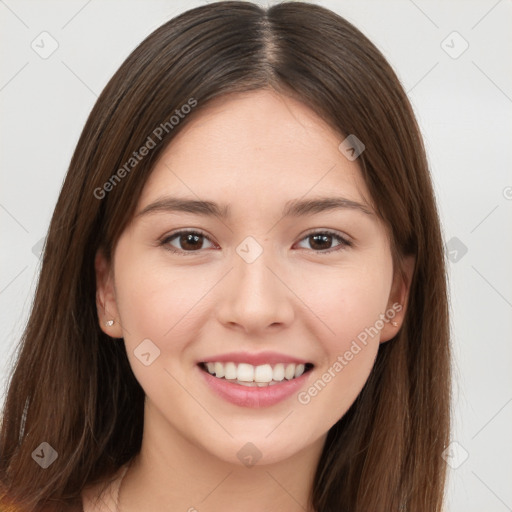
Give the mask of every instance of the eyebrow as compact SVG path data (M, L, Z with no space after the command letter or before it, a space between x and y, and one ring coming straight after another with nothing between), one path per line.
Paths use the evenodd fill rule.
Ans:
M143 208L136 216L137 217L159 212L182 212L205 216L214 216L224 219L228 219L231 215L230 206L225 204L221 205L211 201L172 197L167 196L159 199ZM340 197L322 197L318 198L306 200L297 199L288 201L285 205L282 214L283 217L296 217L316 214L339 209L349 209L359 211L369 215L373 215L372 211L365 205L352 200Z

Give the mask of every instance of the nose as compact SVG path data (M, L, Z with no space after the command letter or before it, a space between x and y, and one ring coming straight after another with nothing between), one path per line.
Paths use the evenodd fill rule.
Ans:
M234 256L234 268L229 274L220 293L220 301L218 310L218 320L224 325L230 328L235 328L248 334L262 334L271 329L283 328L290 325L293 320L294 314L293 302L294 294L275 261L268 257L271 250L265 250L255 261L248 263L236 254Z

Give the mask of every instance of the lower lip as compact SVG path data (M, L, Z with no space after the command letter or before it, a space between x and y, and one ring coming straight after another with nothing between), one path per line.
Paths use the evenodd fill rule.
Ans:
M278 403L288 398L292 395L298 392L308 378L312 370L308 371L302 375L289 381L285 380L278 384L264 387L250 387L234 383L215 377L198 367L198 370L202 375L209 387L219 396L229 402L242 407L258 408L267 407Z

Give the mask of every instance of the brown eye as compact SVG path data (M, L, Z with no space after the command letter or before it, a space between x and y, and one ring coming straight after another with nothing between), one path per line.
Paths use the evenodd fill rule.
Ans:
M309 234L301 240L301 242L305 240L309 242L309 248L320 254L324 254L336 251L352 245L350 242L338 234L330 231L317 231ZM337 241L338 242L333 248L332 244Z
M197 252L202 249L205 241L211 242L207 236L197 231L180 231L165 238L161 243L167 247L172 252L178 253Z

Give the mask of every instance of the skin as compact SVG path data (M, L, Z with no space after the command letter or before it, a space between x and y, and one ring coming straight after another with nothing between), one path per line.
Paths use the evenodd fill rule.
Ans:
M303 512L327 432L352 404L369 376L380 344L391 339L401 328L413 263L407 259L405 281L394 271L387 231L378 216L353 209L339 209L301 217L283 218L281 213L286 200L334 195L356 201L371 210L370 196L356 161L348 161L338 148L343 138L303 104L266 89L215 100L183 129L164 151L140 196L136 214L164 194L231 204L232 217L226 220L180 212L158 212L133 218L119 240L110 266L99 251L96 260L99 321L102 329L112 337L123 337L132 369L146 394L143 445L125 478L120 495L121 511L174 510ZM404 307L381 330L308 404L300 404L296 394L271 407L253 409L234 405L215 395L197 374L196 362L206 357L232 351L259 352L269 350L304 358L316 365L301 389L306 390L347 351L360 332L371 326L396 302ZM166 244L188 254L173 254L157 242L180 229L200 230L207 236L191 247L178 237ZM159 348L161 354L149 367L140 363L133 351L147 337ZM249 265L235 250L248 235L259 243L264 252ZM262 456L255 466L245 467L236 454L247 442L255 444ZM318 244L308 234L312 229L321 233L323 229L334 230L353 243L340 248L338 239ZM104 325L108 319L115 319L113 327ZM341 249L324 255L320 253L337 247Z

